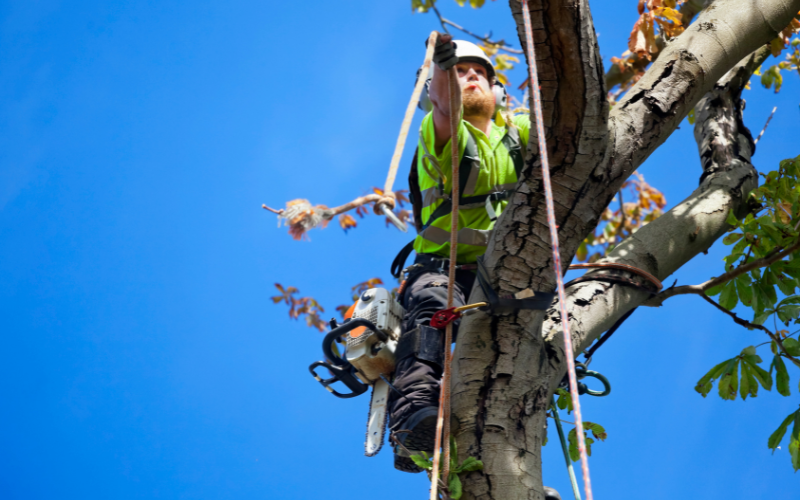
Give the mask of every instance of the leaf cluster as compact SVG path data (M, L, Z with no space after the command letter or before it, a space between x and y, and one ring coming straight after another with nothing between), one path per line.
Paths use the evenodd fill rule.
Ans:
M595 441L593 438L588 436L587 431L591 431L592 436L596 439L603 441L607 438L607 434L603 426L599 424L587 421L582 423L587 456L591 456L591 446ZM568 434L569 452L570 457L573 462L577 462L580 458L580 454L578 446L577 428L573 428Z
M624 183L618 195L619 206L615 211L608 207L601 217L601 221L595 229L582 243L577 250L576 257L579 262L596 262L606 255L620 242L648 223L662 215L666 202L664 195L658 190L649 185L641 174L636 171L631 178ZM633 201L623 202L622 198L624 189L628 189Z
M483 470L483 463L479 460L470 456L459 464L457 461L457 445L454 437L450 435L450 460L449 475L447 483L447 494L452 500L456 500L460 499L463 493L462 485L459 474ZM414 461L416 465L425 470L429 471L433 471L433 458L423 451L420 455L412 455L410 458ZM444 464L440 462L440 474L442 473Z
M327 323L321 319L320 314L324 312L324 308L312 297L294 297L300 291L293 286L285 287L278 283L274 283L280 294L276 296L272 296L271 300L276 304L284 301L289 307L289 316L293 319L298 319L304 315L307 326L315 328L321 332L325 330Z
M731 272L742 266L754 264L796 244L800 236L800 155L796 158L782 161L778 170L763 175L764 183L750 194L751 203L760 207L755 213L750 213L741 221L733 213L729 213L727 221L732 227L731 232L723 238L723 244L732 245L730 253L724 258L726 271ZM730 311L740 303L752 309L754 314L753 324L762 325L774 313L782 323L796 322L800 316L800 296L794 295L800 283L800 253L794 252L783 259L777 260L762 268L757 267L730 280L707 290L707 296L720 295L719 304ZM779 303L778 292L786 296Z
M740 354L715 365L697 383L695 390L706 398L716 381L718 395L725 400L745 399L758 396L759 387L771 392L773 383L779 395L786 397L791 395L791 382L786 360L800 369L800 342L794 337L800 330L791 333L778 327L778 322L785 326L800 323L800 295L796 293L800 284L800 167L800 156L780 162L778 170L763 174L763 184L749 194L751 206L759 207L740 221L731 211L726 221L732 226L730 232L723 240L723 244L731 246L730 252L724 259L726 274L713 280L719 284L705 291L708 296L718 296L719 306L728 312L741 305L753 311L753 322L739 322L752 329L761 329L770 339L761 345L770 345L772 360L767 370L762 364L762 357L756 353L757 346L752 345L743 349ZM800 469L800 453L798 437L800 430L800 417L797 412L788 416L768 440L768 448L775 450L784 436L790 423L795 422L789 449L794 470ZM763 326L772 317L774 332Z
M611 105L642 77L647 67L659 51L663 48L664 42L677 36L685 30L683 15L677 9L685 0L640 0L637 7L639 16L632 27L628 42L628 49L619 57L611 57L611 61L615 68L615 76L608 82L609 98ZM620 87L615 91L611 90L618 85Z

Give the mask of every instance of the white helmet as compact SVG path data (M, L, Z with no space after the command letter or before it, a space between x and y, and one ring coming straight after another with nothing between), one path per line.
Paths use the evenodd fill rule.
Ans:
M458 62L473 62L481 64L485 67L490 82L495 81L491 84L496 104L496 111L507 107L507 102L508 96L505 88L496 78L496 74L490 58L486 54L479 46L471 42L464 40L454 40ZM433 73L433 65L432 63L418 104L419 108L426 112L432 111L433 106L429 96L429 88ZM419 78L419 70L416 77Z
M495 71L491 61L482 49L477 45L465 40L454 40L453 42L456 48L456 56L459 62L475 62L483 65L487 71L490 80L495 77Z

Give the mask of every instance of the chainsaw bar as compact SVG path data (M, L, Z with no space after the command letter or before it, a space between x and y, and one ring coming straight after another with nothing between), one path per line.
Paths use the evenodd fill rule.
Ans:
M387 407L389 392L389 384L381 378L374 383L372 393L368 417L365 447L365 455L369 457L377 455L381 448L384 442L384 431L386 426L387 414Z

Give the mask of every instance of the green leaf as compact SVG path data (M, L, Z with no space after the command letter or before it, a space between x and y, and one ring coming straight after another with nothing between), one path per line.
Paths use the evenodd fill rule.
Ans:
M734 282L730 281L731 282L726 283L722 291L719 301L720 305L726 309L731 310L737 305L738 301L738 297L736 291Z
M712 380L718 378L727 365L731 360L726 360L716 365L703 376L696 384L695 390L705 398L712 388Z
M741 363L741 381L739 390L742 400L746 400L747 396L751 394L750 384L752 375L748 367L748 363ZM754 384L756 382L753 380Z
M771 391L772 385L772 378L770 374L765 370L756 364L750 363L750 367L754 376L766 390Z
M569 454L572 461L575 462L580 459L580 454L578 449L577 440L577 435L576 430L574 427L568 434L569 450Z
M774 306L776 304L777 300L777 295L775 291L774 286L770 285L763 286L762 284L764 291L765 295L766 295L770 302L769 303L770 306Z
M449 490L449 495L451 499L456 500L460 499L462 495L462 484L457 474L450 473L449 478L449 482L448 486Z
M742 378L747 377L750 397L757 397L758 389L758 383L752 372L752 370L749 363L742 363Z
M792 464L795 471L800 470L800 410L795 412L793 431L790 438L789 453L792 460Z
M784 295L792 295L795 291L797 287L797 282L795 279L791 279L785 276L781 280L780 275L777 280L777 284L779 288Z
M415 464L421 468L428 470L432 470L433 466L432 462L425 458L419 455L411 455L410 457Z
M459 468L459 472L470 472L474 471L483 470L484 465L481 461L472 456L466 458Z
M788 324L791 320L796 319L800 316L800 305L791 304L779 307L777 311L779 320L785 324L789 325Z
M599 424L591 422L583 422L584 428L591 431L593 436L603 442L607 437L607 433L604 428L604 427Z
M558 396L556 402L559 409L566 409L568 414L573 410L573 406L570 393L566 390L560 388L555 391Z
M789 381L789 375L785 365L780 355L774 356L773 364L776 369L776 388L778 393L784 396L790 396Z
M739 220L737 218L734 214L732 208L729 212L726 220L727 224L734 226L738 226L738 225Z
M722 241L726 245L730 245L734 243L744 236L744 234L742 233L731 233L724 237Z
M781 341L787 353L793 356L800 356L800 342L793 338L788 338Z
M722 376L718 384L718 393L721 398L727 400L735 400L738 387L738 369L740 358L737 357L732 359L730 363L726 367Z
M724 283L713 287L709 289L705 292L707 296L712 297L717 295L721 293L725 284Z
M774 313L774 309L769 309L754 317L753 323L759 325L763 325L766 320Z
M738 294L741 301L744 305L749 306L752 304L753 292L752 287L752 283L749 279L746 274L741 276L736 279L736 285Z
M796 415L800 410L787 416L777 429L772 433L768 439L768 448L774 452L780 444L785 434L789 424L791 422L795 419Z

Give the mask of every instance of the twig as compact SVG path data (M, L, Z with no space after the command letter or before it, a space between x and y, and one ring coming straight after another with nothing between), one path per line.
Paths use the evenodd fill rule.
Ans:
M774 334L768 329L762 325L755 324L741 318L733 312L723 307L715 301L703 293L704 294L699 294L702 298L711 304L724 313L728 315L738 324L749 329L756 329L761 330L768 334L774 341Z
M734 322L749 329L757 329L766 333L778 346L784 355L791 360L796 360L786 349L778 335L772 332L762 325L758 325L750 322L739 317L734 313L726 309L703 293L699 295L705 300L716 307L718 309L732 318Z
M754 139L754 144L757 144L765 132L773 116L777 109L777 106L775 106L772 111L767 120L763 128L755 140Z
M577 425L573 422L562 419L561 420L560 418L561 422L570 424L574 426ZM548 414L547 416L554 419L555 417L549 413Z
M503 40L497 41L492 41L489 36L482 37L443 17L434 4L433 9L439 20L445 32L449 33L445 25L449 25L485 43L492 45L498 45L498 49L511 53L518 54L523 54L523 50L513 49Z
M390 441L392 442L404 450L410 457L412 453L401 442L397 439L396 434L401 433L412 433L412 430L402 429L398 429L400 430L390 432Z
M432 7L433 9L439 19L442 28L446 34L450 34L447 28L443 18L435 4L433 2Z
M268 205L262 204L262 208L267 210L271 212L279 215L283 213L285 209L281 209L277 210L267 206Z
M754 269L765 267L785 257L800 248L800 240L798 242L786 249L781 251L775 250L768 255L762 258L740 266L726 273L698 285L686 285L667 289L643 304L650 307L659 307L667 299L676 295L689 294L696 294L701 295L705 298L705 292L711 288L729 281Z

